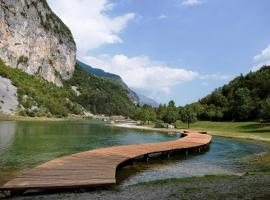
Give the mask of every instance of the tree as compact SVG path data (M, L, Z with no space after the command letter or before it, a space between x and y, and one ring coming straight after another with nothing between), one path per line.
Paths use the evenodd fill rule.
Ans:
M149 107L151 106L148 107L143 110L145 110L146 118L148 122L148 125L150 121L155 121L157 117L155 110L154 111L153 107Z
M176 106L175 107L175 102L171 100L168 104L168 106L166 108L165 115L164 113L162 120L166 123L170 123L168 124L175 123L177 121L178 117L178 110Z
M134 109L132 117L133 119L142 121L143 123L148 122L148 125L150 121L155 121L157 116L156 113L156 112L153 107L152 107L148 105L144 105L143 107L138 106Z
M268 122L270 122L270 97L268 98L263 102L261 106L260 117L263 121Z
M163 116L164 117L166 113L167 107L165 104L160 104L157 110L157 117L159 120L163 120Z
M178 118L178 114L176 110L168 109L168 110L165 115L164 114L163 121L166 123L170 123L168 124L174 123L176 122Z
M182 109L180 115L181 121L188 124L188 128L190 128L190 123L193 123L197 121L197 115L190 107L186 107Z
M171 108L176 107L175 104L176 103L172 100L170 100L168 104L168 107L173 107Z
M234 100L231 112L232 112L233 116L235 120L244 121L248 120L250 117L251 112L254 110L254 107L252 99L250 94L250 90L247 88L238 88L235 92L234 96Z

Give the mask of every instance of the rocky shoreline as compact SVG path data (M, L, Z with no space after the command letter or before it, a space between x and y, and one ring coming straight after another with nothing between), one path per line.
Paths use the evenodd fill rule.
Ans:
M123 188L116 187L112 188L103 188L92 190L91 189L78 191L68 191L61 193L41 194L33 196L30 195L26 196L18 196L13 199L22 200L50 199L52 200L73 199L84 200L88 199L107 200L116 200L123 199L132 200L145 199L150 200L158 199L162 200L173 199L185 199L189 200L194 199L200 199L204 200L213 199L262 199L269 199L270 195L270 174L256 174L248 175L249 174L241 176L215 176L195 177L179 179L171 179L151 182L134 185Z

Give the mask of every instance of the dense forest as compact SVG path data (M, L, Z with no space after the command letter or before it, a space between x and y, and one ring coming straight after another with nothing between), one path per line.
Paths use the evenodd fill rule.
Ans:
M192 104L187 106L192 107L200 120L227 121L239 121L262 120L269 120L270 110L270 66L264 66L259 70L255 72L251 72L244 76L242 74L227 84L222 87L217 89L209 95L201 99L198 103Z
M246 75L241 75L222 87L218 88L209 95L194 103L189 104L183 107L176 107L174 102L172 100L167 104L162 104L157 108L153 108L149 106L137 107L136 108L133 113L133 118L145 122L152 121L170 123L174 123L178 120L189 123L199 120L220 121L253 121L270 122L270 66L265 66L255 72L251 72Z

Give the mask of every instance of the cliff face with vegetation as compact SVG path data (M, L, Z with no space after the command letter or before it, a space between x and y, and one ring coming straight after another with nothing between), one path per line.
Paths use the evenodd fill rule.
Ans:
M50 9L45 0L0 0L0 57L5 63L13 68L18 68L31 75L37 75L50 82L52 82L58 86L62 85L62 79L65 80L71 78L75 68L76 56L76 46L70 31L56 15Z
M50 83L38 76L32 76L18 69L13 69L5 65L0 58L0 84L1 82L1 76L4 81L12 84L0 86L0 96L5 95L5 99L0 99L0 113L9 114L2 109L6 108L9 105L6 99L12 96L15 101L17 97L19 104L11 109L21 115L33 117L38 116L45 116L49 117L54 116L61 117L65 117L71 114L84 114L87 110L95 114L118 115L130 115L134 106L128 96L128 91L120 84L117 81L99 77L86 71L81 66L77 65L74 73L71 79L63 81L63 87L58 87L54 84ZM9 85L15 86L18 94L15 94Z
M113 75L117 79L111 79L112 74L106 73L100 70L90 71L85 69L76 63L76 45L70 31L56 15L51 10L45 0L0 0L0 81L1 85L0 90L0 114L16 114L33 117L38 116L50 116L65 117L70 114L81 115L91 112L95 114L120 115L130 115L134 106L130 94L129 88L122 83L117 75ZM103 73L95 75L97 71Z

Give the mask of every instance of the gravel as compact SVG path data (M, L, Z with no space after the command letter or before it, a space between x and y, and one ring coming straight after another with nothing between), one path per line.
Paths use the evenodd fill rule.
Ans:
M144 200L183 199L201 199L199 200L218 199L234 200L243 199L270 199L270 174L263 174L261 175L231 176L210 176L167 180L144 183L123 188L116 187L111 189L101 189L93 191L73 191L49 194L42 194L27 196L22 196L12 197L12 199L23 200L49 199L54 200L74 199L83 200L93 199L102 200Z

